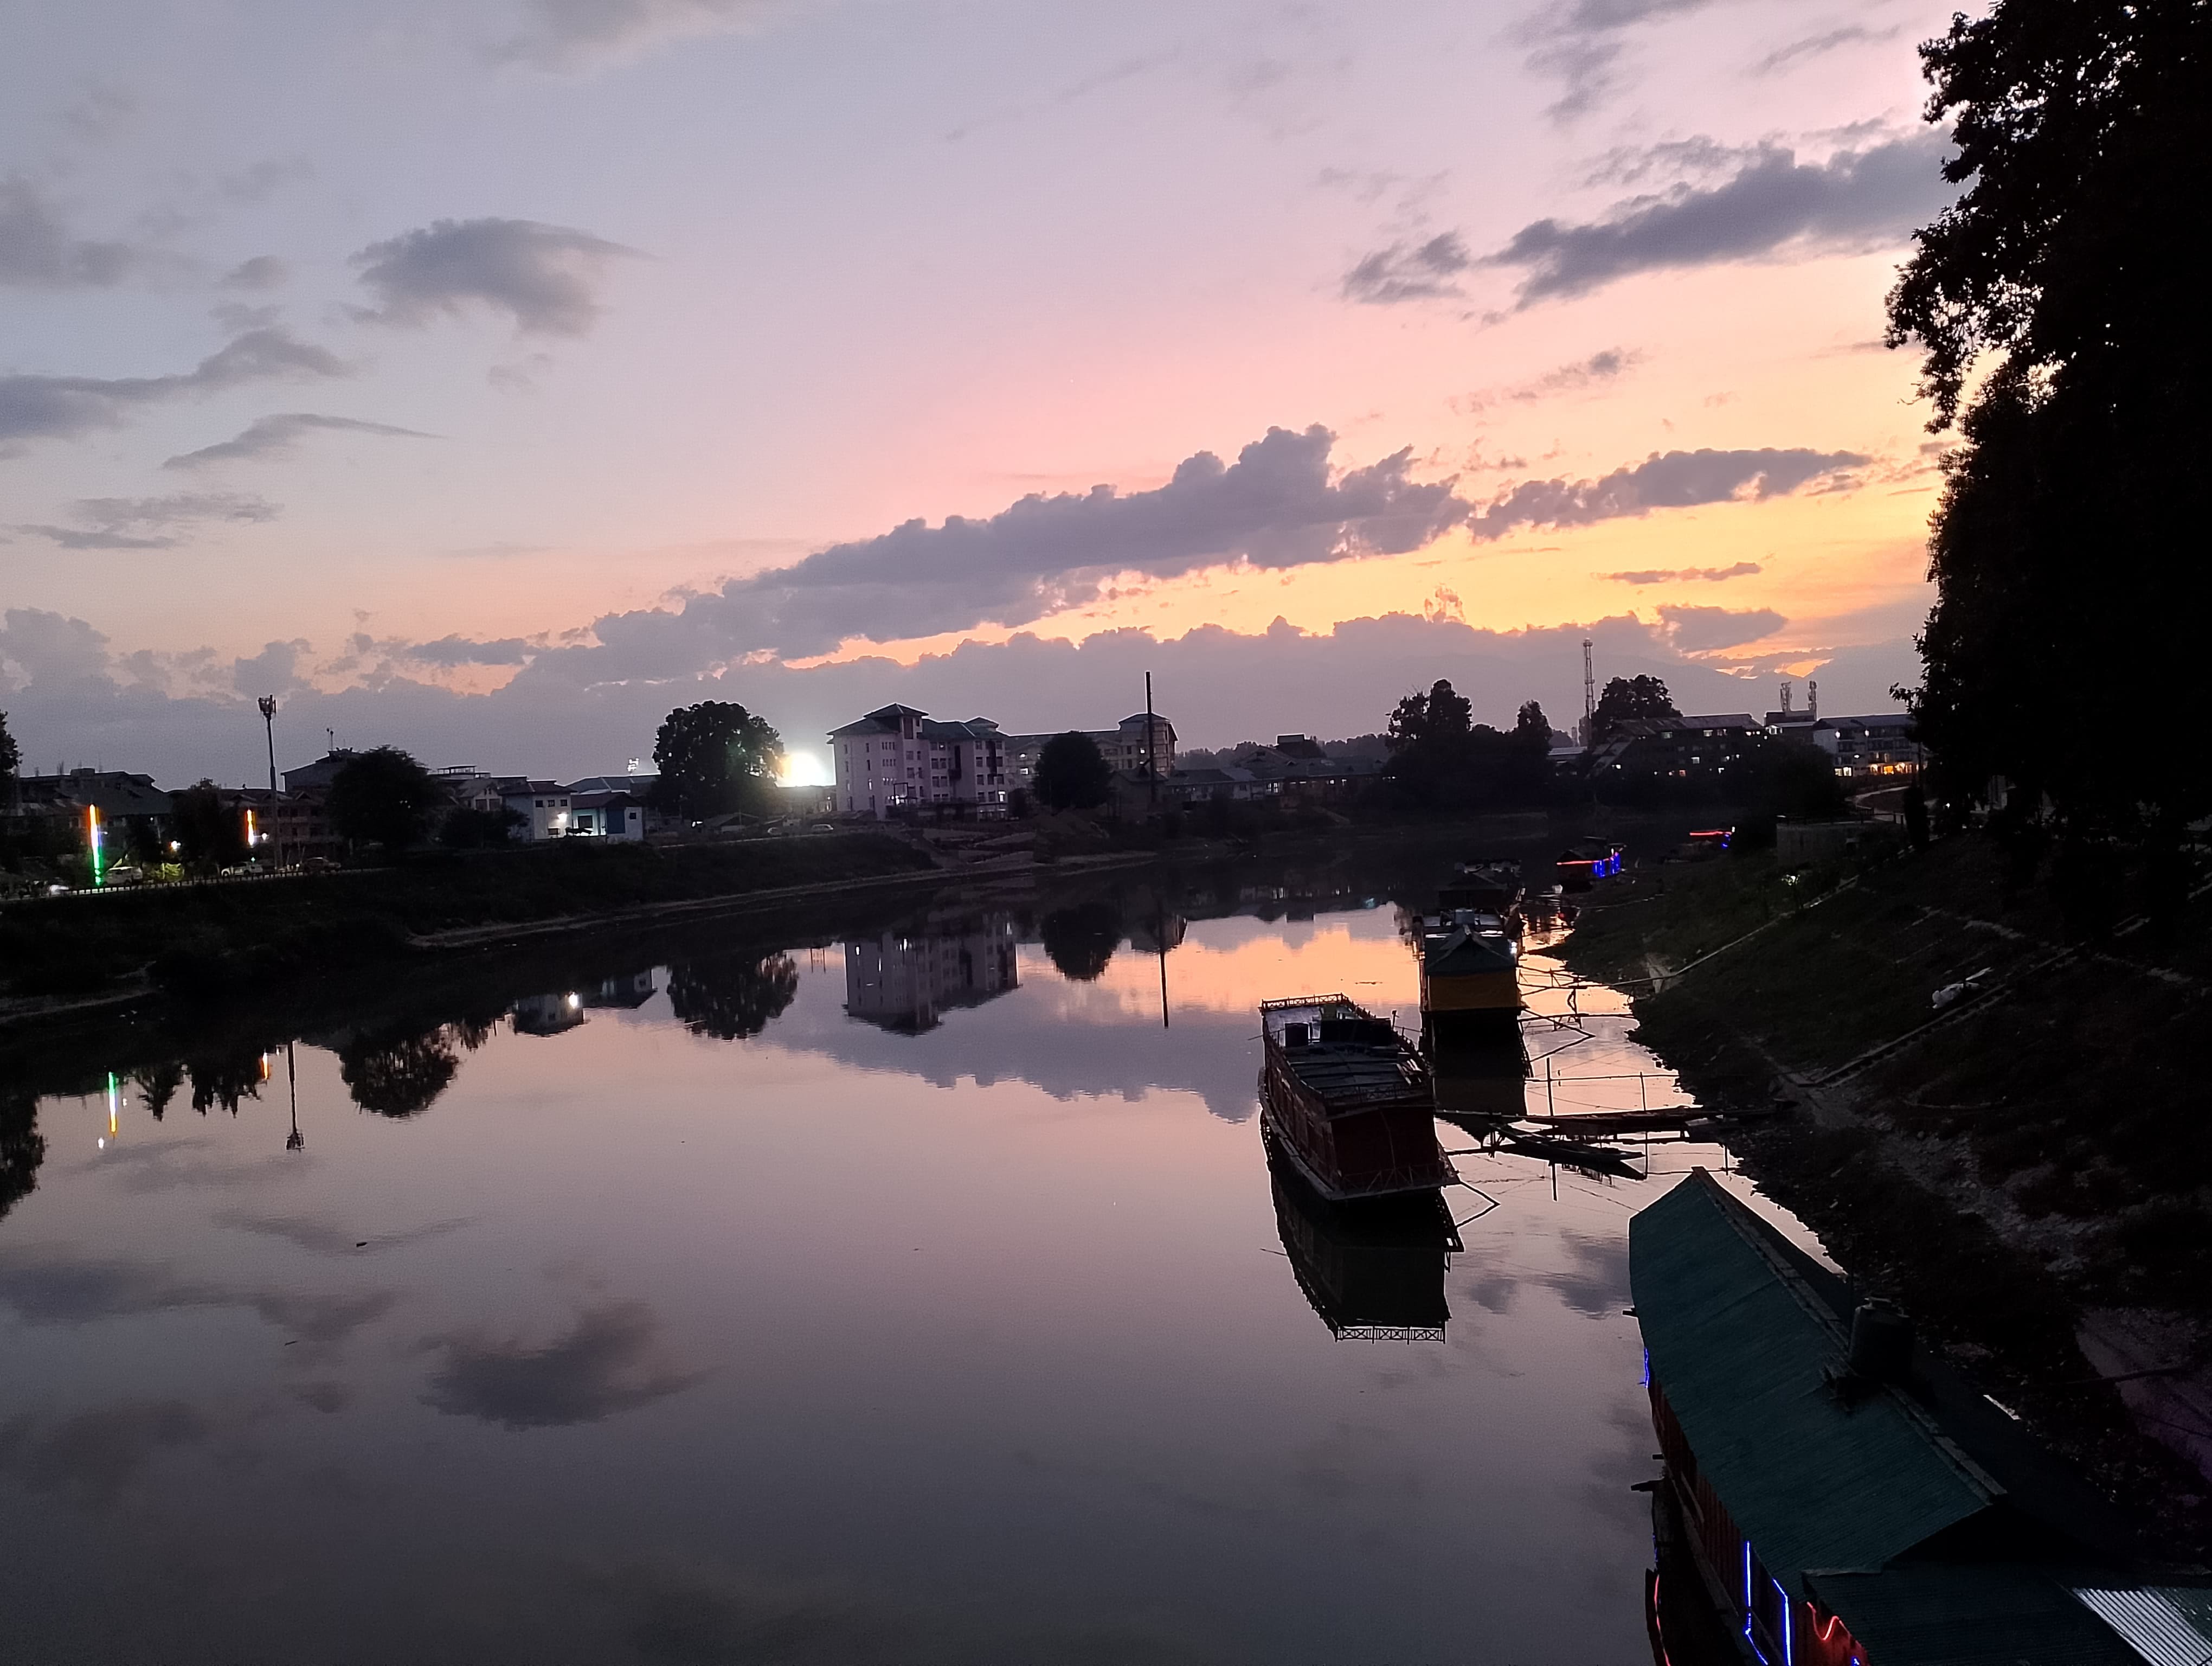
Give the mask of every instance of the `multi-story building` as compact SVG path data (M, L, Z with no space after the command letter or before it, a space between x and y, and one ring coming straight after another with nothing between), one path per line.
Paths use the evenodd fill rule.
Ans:
M1810 739L1834 760L1837 774L1848 778L1917 774L1925 763L1924 750L1914 737L1913 721L1908 713L1823 719L1814 727Z
M953 929L929 931L917 936L890 933L874 939L848 941L846 947L847 1011L851 1017L901 1033L917 1034L935 1027L944 1009L977 1005L1014 989L1018 984L1016 927L1010 916L994 913L958 922Z
M1097 745L1111 771L1134 775L1155 775L1163 779L1175 768L1177 737L1172 723L1158 714L1138 713L1126 718L1114 729L1083 731ZM1063 731L1016 735L1009 738L1009 784L1025 790L1033 785L1037 763L1044 746Z
M839 812L883 818L942 806L975 815L1004 815L1008 790L1016 784L1008 770L1009 739L991 720L937 721L912 708L894 703L830 733L835 773L835 807Z

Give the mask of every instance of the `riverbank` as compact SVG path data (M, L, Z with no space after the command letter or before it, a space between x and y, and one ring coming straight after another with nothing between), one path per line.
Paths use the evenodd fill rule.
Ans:
M1784 875L1770 854L1642 869L1599 887L1565 952L1576 970L1630 988L1640 1031L1705 1104L1790 1109L1734 1141L1748 1173L1814 1228L1856 1278L1905 1303L1965 1368L2120 1497L2148 1506L2196 1554L2212 1543L2212 1129L2198 1057L2209 994L2197 962L2209 921L2200 897L2163 953L2137 928L2090 944L2068 941L2042 886L2008 889L1996 852L1972 836L1851 869ZM1966 986L1939 1011L1936 991Z

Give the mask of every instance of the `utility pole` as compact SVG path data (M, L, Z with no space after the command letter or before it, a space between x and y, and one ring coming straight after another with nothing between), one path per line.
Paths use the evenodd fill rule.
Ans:
M1583 675L1585 706L1582 738L1585 748L1594 745L1594 720L1595 700L1592 639L1587 636L1583 641Z
M277 779L273 751L273 718L277 708L276 698L271 695L259 697L258 708L264 718L268 754L269 788L272 800L272 816L274 812L273 802L277 792Z
M1149 787L1148 791L1148 810L1156 815L1158 808L1158 767L1152 674L1148 670L1146 673L1146 725Z

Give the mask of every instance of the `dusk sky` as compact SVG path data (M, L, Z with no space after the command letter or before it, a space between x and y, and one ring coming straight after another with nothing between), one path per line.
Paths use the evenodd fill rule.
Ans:
M1925 607L1924 526L1940 477L1910 353L1881 349L1882 301L1909 232L1948 200L1913 52L1952 5L1765 0L1081 7L995 0L86 0L64 7L0 3L11 50L0 61L0 696L31 769L65 762L241 782L264 769L256 695L277 694L280 766L342 745L403 744L428 762L576 778L647 754L670 706L738 699L819 757L823 729L888 699L1026 731L1108 725L1139 706L1147 667L1186 745L1376 730L1407 688L1448 675L1498 724L1533 696L1561 727L1580 714L1580 638L1596 637L1601 676L1657 670L1688 709L1765 710L1780 675L1819 676L1824 710L1891 709Z

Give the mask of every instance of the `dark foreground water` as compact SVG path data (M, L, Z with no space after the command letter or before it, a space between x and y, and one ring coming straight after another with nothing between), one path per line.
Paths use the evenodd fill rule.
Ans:
M1626 1283L1626 1219L1711 1148L1654 1146L1648 1179L1605 1179L1510 1158L1460 1157L1462 1243L1363 1256L1270 1183L1255 1113L1257 1000L1336 989L1411 1020L1418 987L1395 908L1337 882L1316 902L1211 885L1216 918L1185 918L1165 891L975 900L786 954L690 938L680 959L643 945L573 987L518 992L492 970L434 1023L331 1020L167 1067L79 1061L94 1091L40 1102L45 1163L0 1226L0 1659L45 1663L1122 1661L1620 1663L1649 1658L1641 1608L1651 1445ZM1676 1100L1670 1080L1587 1080L1656 1067L1623 1038L1619 1000L1583 991L1581 1018L1530 1026L1559 1109Z

